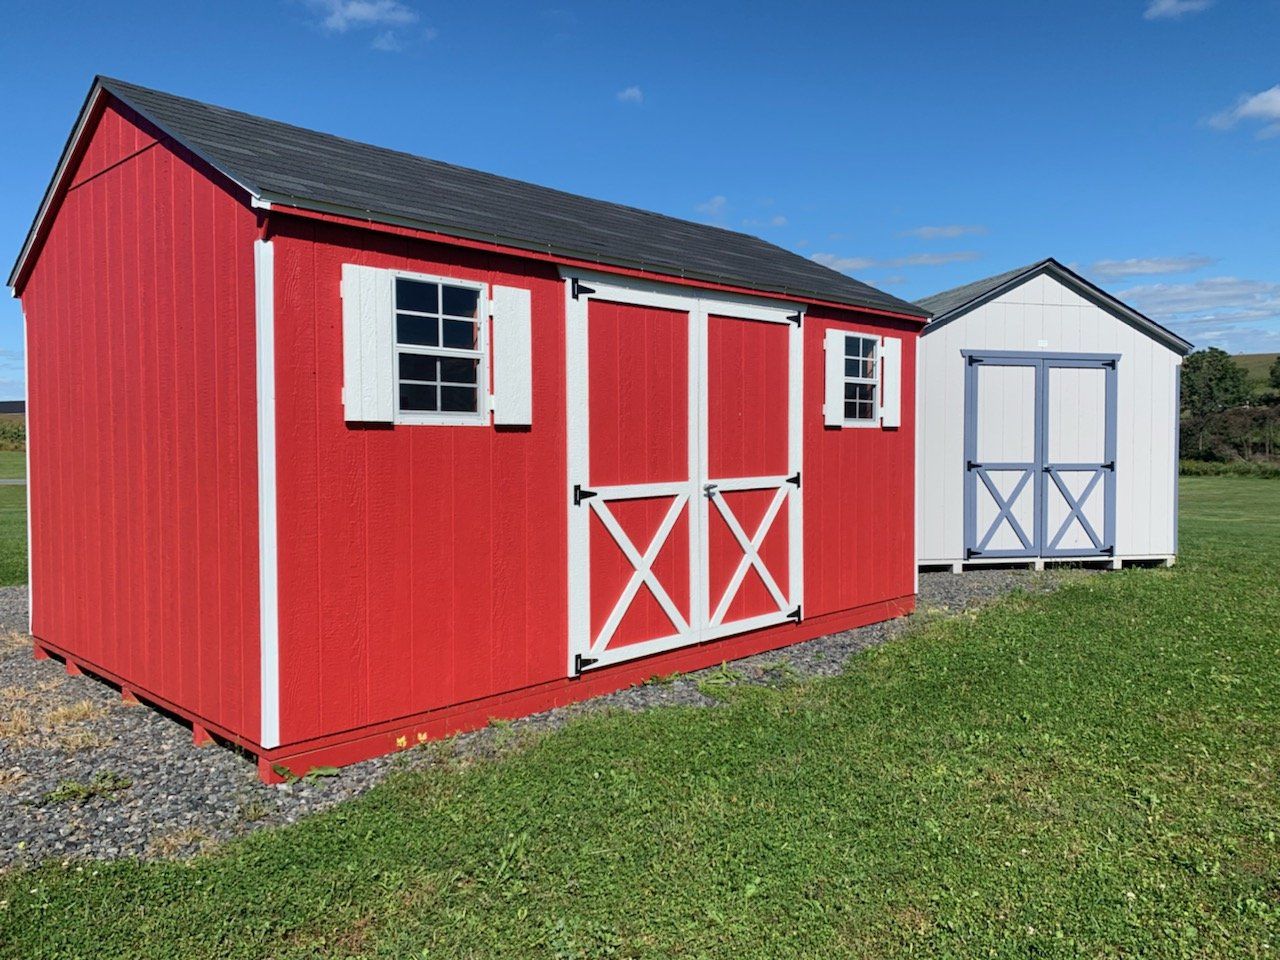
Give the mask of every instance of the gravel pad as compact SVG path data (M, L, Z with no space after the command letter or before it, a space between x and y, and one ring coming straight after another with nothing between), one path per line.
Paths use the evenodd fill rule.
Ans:
M1071 572L1036 573L1023 569L983 569L962 574L922 573L917 615L831 635L713 668L615 692L591 700L455 736L443 742L350 766L331 776L270 787L258 781L254 762L225 746L194 747L188 727L150 707L124 704L115 688L87 676L69 677L57 660L35 661L27 634L27 588L0 588L0 868L52 859L187 856L220 841L263 827L285 824L364 792L395 769L496 757L515 748L530 735L556 729L574 716L605 709L640 710L669 705L712 706L719 702L699 689L737 683L771 684L839 673L850 655L899 635L915 616L954 612L990 601L1017 589L1049 591Z

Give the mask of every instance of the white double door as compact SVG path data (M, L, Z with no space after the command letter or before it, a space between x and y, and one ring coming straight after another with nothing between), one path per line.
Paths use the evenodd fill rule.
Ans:
M569 674L801 618L801 426L802 316L784 305L742 298L694 297L668 287L581 274L566 282L568 444Z

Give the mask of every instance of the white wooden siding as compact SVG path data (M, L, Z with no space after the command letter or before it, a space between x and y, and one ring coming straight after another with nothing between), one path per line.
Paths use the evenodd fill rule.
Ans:
M919 339L918 351L917 551L920 564L961 562L964 557L964 350L989 350L1118 354L1116 557L1167 557L1175 554L1176 378L1182 357L1052 277L1041 274Z

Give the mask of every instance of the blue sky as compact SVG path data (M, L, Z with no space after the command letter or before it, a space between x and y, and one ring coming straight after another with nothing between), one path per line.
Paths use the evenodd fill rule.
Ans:
M1242 352L1280 349L1280 0L1076 0L1072 2L690 3L442 3L425 0L262 0L193 5L122 2L11 6L0 48L7 135L0 144L0 248L15 256L93 74L98 72L279 119L585 194L753 232L899 295L913 299L1051 254L1198 343ZM17 302L0 301L0 398L22 395L21 322Z

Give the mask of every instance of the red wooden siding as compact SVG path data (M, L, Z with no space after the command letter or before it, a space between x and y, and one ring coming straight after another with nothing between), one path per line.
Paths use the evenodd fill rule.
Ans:
M806 618L914 593L914 464L916 324L895 321L863 322L856 314L815 307L805 319L804 424L804 458L803 475L805 548L804 611ZM895 429L863 428L827 428L823 421L825 362L823 346L824 330L834 327L902 338L901 378L902 426Z
M587 487L683 481L689 480L688 357L689 316L685 312L598 301L589 303L588 372L590 468ZM635 570L597 514L591 514L591 636L599 635ZM686 620L690 615L689 564L690 536L689 509L685 506L653 563L653 572ZM670 635L674 626L647 584L640 587L607 646L615 648ZM660 496L610 502L609 511L640 554L644 554L673 505L674 497Z
M281 743L325 742L336 735L474 701L509 702L522 689L526 698L562 698L567 644L564 286L554 268L534 261L301 218L273 218L277 276L276 324L280 606ZM350 262L532 289L534 422L531 428L347 425L342 418L341 266ZM804 462L806 620L843 611L909 608L913 587L913 436L911 430L828 430L822 426L823 329L832 318L903 337L904 424L912 419L914 327L843 311L814 309L805 321ZM592 485L687 478L687 317L667 311L592 302L591 351L596 357L609 344L617 362L591 367L590 376ZM710 424L725 437L709 454L730 475L778 474L785 465L785 368L773 348L785 343L786 327L727 320L711 323L716 358L711 385L723 401ZM688 610L687 520L681 520L654 569L681 609ZM626 643L669 630L669 622L644 590L616 643ZM654 503L616 504L623 527L642 545L670 501L656 497ZM762 556L785 590L788 517L783 513L763 545ZM765 590L753 570L733 615L768 609ZM813 631L787 624L747 642L761 649ZM751 532L765 506L736 493L733 505ZM765 410L760 423L736 429L742 405ZM619 555L611 595L615 598L632 570ZM678 652L645 661L654 673L690 655ZM615 550L602 529L592 550ZM667 431L670 444L654 443L650 434ZM609 667L621 679L635 670ZM725 557L742 551L725 541ZM597 628L608 610L593 610Z
M707 346L708 476L719 479L786 475L788 471L790 328L781 324L710 315L708 319ZM708 510L709 540L708 572L710 604L715 609L743 558L743 551L719 509ZM762 561L784 595L789 592L789 507L784 503L759 548ZM749 567L722 620L730 622L777 611L777 606L755 566ZM750 540L754 537L775 495L774 489L719 492Z
M131 685L247 740L257 740L259 718L255 359L252 247L257 225L247 207L136 119L108 105L88 137L23 294L28 336L34 635Z
M553 268L489 254L285 218L275 234L280 616L281 738L289 743L521 687L563 673L567 630L563 286ZM340 277L344 261L532 289L533 329L533 426L526 429L443 426L357 427L344 424L341 394L343 371Z

